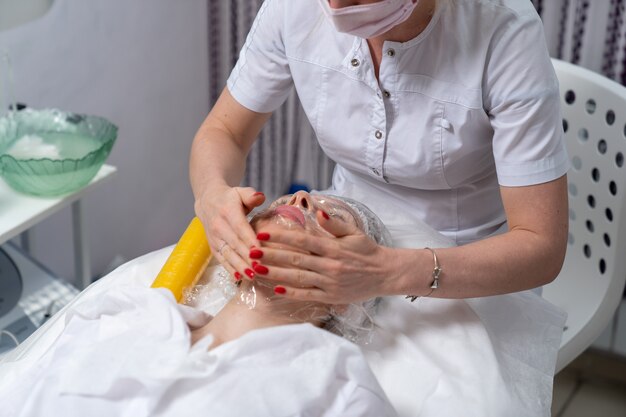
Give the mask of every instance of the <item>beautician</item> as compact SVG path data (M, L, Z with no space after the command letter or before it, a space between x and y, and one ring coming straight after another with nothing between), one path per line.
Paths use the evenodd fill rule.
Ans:
M198 131L191 150L190 171L196 209L217 257L236 278L254 279L260 276L275 283L275 292L283 297L344 304L383 295L407 295L452 298L478 297L519 291L549 284L561 269L566 247L568 219L566 171L569 165L563 139L557 82L545 44L541 21L529 0L266 0L261 8L225 90ZM246 157L262 126L287 97L294 85L325 154L337 162L331 192L362 198L386 222L393 222L392 210L423 221L457 242L458 247L434 250L380 247L357 230L341 227L329 213L317 212L320 224L340 239L306 238L292 231L254 234L244 215L264 202L265 196L253 189L237 187L244 175ZM297 246L301 251L275 250L262 245L267 241Z

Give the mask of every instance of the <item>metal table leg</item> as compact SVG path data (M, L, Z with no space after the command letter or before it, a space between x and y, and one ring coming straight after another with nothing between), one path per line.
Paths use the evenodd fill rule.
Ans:
M20 246L23 251L28 254L30 254L31 246L31 236L30 229L23 231L20 235Z
M82 208L81 200L80 199L72 203L72 218L73 230L74 252L75 274L75 279L80 282L83 289L90 285L92 280L91 273L90 256L89 252L87 231L84 222L84 214Z

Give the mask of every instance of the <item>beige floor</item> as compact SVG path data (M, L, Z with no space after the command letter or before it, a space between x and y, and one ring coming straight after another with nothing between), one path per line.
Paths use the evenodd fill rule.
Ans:
M619 355L610 354L597 350L590 349L582 355L555 377L552 411L553 417L626 417L626 357Z

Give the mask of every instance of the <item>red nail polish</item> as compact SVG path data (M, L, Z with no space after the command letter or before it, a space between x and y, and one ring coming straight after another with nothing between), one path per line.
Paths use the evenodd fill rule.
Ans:
M253 266L255 272L260 274L265 275L269 273L269 269L262 265L258 264Z
M284 287L280 286L276 286L274 289L274 292L281 295L286 293L286 289Z
M256 192L252 195L255 196L264 196L264 193L262 192Z
M265 232L261 232L257 234L257 239L260 241L266 241L270 239L270 234Z
M252 268L255 269L255 268L259 263L255 261L253 261L252 264Z
M256 276L255 275L254 271L248 268L247 267L244 271L245 274L251 279L252 279Z
M328 214L324 211L321 211L322 215L325 218L323 219L329 220L330 218Z
M237 281L241 280L242 276L241 275L237 270L234 274L235 280Z
M263 257L263 253L261 250L257 249L252 249L251 251L250 249L249 257L253 259L259 259Z

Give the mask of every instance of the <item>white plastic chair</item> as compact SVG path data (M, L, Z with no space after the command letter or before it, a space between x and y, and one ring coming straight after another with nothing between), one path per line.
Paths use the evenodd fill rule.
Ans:
M626 87L589 70L558 60L553 61L560 86L567 145L572 167L568 174L569 189L570 219L569 241L564 266L558 278L544 289L543 297L567 311L568 317L557 361L557 373L593 343L609 323L621 300L626 279L626 167L624 161L626 154Z

